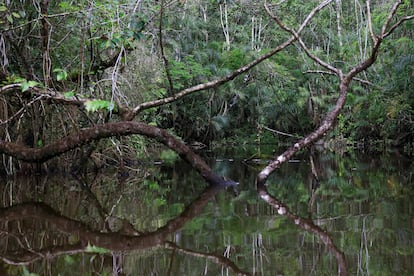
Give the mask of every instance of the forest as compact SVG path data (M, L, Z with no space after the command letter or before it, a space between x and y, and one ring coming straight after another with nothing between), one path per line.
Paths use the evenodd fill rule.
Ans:
M61 170L68 161L74 169L105 166L110 158L121 166L125 160L149 157L152 138L165 145L191 163L198 159L191 149L225 144L237 146L250 143L284 145L294 145L279 160L287 160L297 151L316 142L328 147L367 147L381 150L387 147L400 147L409 155L413 153L414 72L413 5L412 1L306 1L184 1L44 1L4 1L0 4L1 106L0 150L3 164L2 173ZM198 171L206 169L199 161ZM275 156L273 167L278 166Z
M414 134L414 6L413 0L314 0L306 1L284 0L79 0L2 0L0 4L0 244L0 275L217 275L411 275L414 270L413 172Z

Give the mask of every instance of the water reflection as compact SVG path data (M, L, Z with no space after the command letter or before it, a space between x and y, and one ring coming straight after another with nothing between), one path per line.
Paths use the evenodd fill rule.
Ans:
M205 189L203 193L195 200L177 217L171 220L164 226L153 232L142 234L138 236L126 234L120 231L106 233L92 230L82 222L63 216L46 204L42 203L25 203L0 209L0 222L3 227L2 231L3 251L0 258L6 263L13 265L27 265L38 260L49 260L61 255L72 254L83 252L95 253L126 252L134 250L145 250L157 247L164 247L178 252L208 259L232 270L239 275L249 275L241 270L226 257L183 249L168 239L171 235L182 227L189 220L198 215L212 197L225 187L221 186L212 186ZM50 243L45 242L37 245L30 242L34 234L42 235L46 231L51 232L46 235L53 236ZM31 229L25 229L21 226L29 222L39 226L40 233L33 233ZM54 244L58 239L59 245Z
M296 225L302 229L307 231L317 236L327 248L335 257L337 262L338 268L338 275L348 275L348 271L344 254L337 248L333 241L332 237L325 231L313 223L313 221L308 219L303 218L292 213L287 206L277 199L272 196L267 190L265 186L260 185L258 188L258 192L261 198L270 205L276 209L278 214L286 217Z
M210 160L211 165L217 173L240 182L237 187L207 187L202 178L185 164L177 163L176 167L162 166L136 169L127 179L119 179L117 173L90 177L86 179L60 176L49 178L24 177L4 180L1 184L0 235L0 275L18 275L28 271L43 275L83 275L87 274L146 275L348 275L411 274L414 270L414 241L413 226L414 208L410 198L413 194L412 163L398 160L393 164L386 156L387 163L371 159L318 154L312 157L313 169L308 155L299 156L296 161L285 166L270 179L266 187L255 187L254 180L259 164L247 164L242 156L232 153L230 158L224 155Z

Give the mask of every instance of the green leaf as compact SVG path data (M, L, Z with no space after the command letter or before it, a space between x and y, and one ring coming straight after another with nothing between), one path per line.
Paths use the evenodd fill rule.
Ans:
M96 253L101 254L110 253L110 250L103 248L95 246L96 245L90 245L89 242L85 249L85 252L90 253Z
M114 103L110 101L102 100L89 100L91 101L87 101L84 103L85 109L89 112L95 112L102 109L110 111L112 111L116 109L116 107Z
M23 80L21 83L21 88L22 92L24 92L28 90L28 89L36 86L40 84L39 83L35 81L29 81Z
M6 17L8 21L9 21L12 25L14 21L12 16L11 15L7 15Z
M17 18L21 18L20 14L16 12L12 12L13 17Z
M58 73L57 76L57 81L59 81L66 80L67 78L67 73L66 71L62 71Z
M3 5L0 5L0 12L4 12L7 11L7 7Z
M62 81L67 79L68 74L66 70L58 68L57 68L52 71L55 73L57 73L57 81Z
M64 95L65 98L70 98L74 96L75 94L73 90L67 92L65 92Z

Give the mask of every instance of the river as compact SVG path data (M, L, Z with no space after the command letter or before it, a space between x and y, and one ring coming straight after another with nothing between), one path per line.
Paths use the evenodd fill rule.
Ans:
M201 177L182 161L131 165L124 174L110 169L96 175L79 176L67 175L2 177L0 184L1 199L0 220L0 275L414 275L414 162L396 152L370 154L359 151L338 154L327 152L302 153L283 166L269 178L266 187L257 189L254 178L266 162L266 149L253 148L246 150L219 150L202 154L218 175L238 181L239 185L232 187L208 187Z

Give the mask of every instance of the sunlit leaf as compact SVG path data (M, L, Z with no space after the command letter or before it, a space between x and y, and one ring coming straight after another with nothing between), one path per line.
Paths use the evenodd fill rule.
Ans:
M85 252L90 253L92 253L105 254L110 252L110 250L103 248L95 246L96 245L90 245L89 242L85 249Z
M12 16L11 15L7 15L6 17L8 21L12 24L13 24L14 20Z
M67 79L68 74L66 70L58 68L57 68L52 71L58 75L56 75L57 81L62 81Z
M99 110L103 110L112 111L116 109L116 107L114 103L110 101L102 100L89 100L84 103L85 109L89 112L95 112Z
M28 90L30 88L32 88L38 85L39 85L39 83L35 81L28 81L24 80L21 84L21 88L22 92L24 92Z
M64 95L65 98L70 98L74 96L75 94L73 90L71 91L65 92Z

